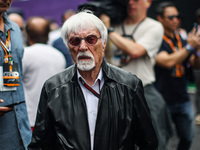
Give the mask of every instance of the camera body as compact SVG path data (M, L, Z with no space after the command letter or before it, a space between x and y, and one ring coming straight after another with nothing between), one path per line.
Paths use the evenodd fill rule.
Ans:
M122 1L117 0L113 1L108 1L108 0L106 1L93 1L86 3L84 3L78 6L78 11L80 11L86 9L91 10L98 18L101 14L105 14L109 16L111 20L111 24L118 24L122 22L124 20L127 15L126 8L128 1L129 0L120 0Z

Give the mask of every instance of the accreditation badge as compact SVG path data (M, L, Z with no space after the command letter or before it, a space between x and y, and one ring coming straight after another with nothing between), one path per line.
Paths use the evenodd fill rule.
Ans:
M3 66L0 66L0 91L6 91L4 92L9 91L16 91L17 89L17 87L15 86L4 86L4 81L3 74L4 76L3 70Z
M13 63L12 65L9 63L3 63L3 66L0 66L0 91L15 91L18 89L15 87L20 86L19 78L19 74L18 63Z
M3 63L3 84L4 86L13 87L21 85L19 83L19 72L18 65L17 63L13 63L11 66L9 63Z

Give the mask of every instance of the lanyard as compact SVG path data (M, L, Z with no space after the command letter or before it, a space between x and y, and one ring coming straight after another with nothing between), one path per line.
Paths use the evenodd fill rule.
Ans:
M176 52L182 49L182 46L181 39L178 33L175 33L175 36L177 40L177 48L176 48L171 39L169 39L165 34L163 37L164 40L168 43L170 47L173 51L174 52ZM184 73L183 65L182 67L181 64L176 64L175 76L178 77L182 77L182 76Z
M11 50L9 50L10 38L10 29L7 34L6 41L6 42L5 44L1 38L0 40L0 44L2 47L5 53L4 59L5 63L9 63L11 66L13 64L11 52Z
M175 36L177 40L177 44L178 48L177 50L176 48L171 40L172 39L170 39L165 35L163 36L164 40L168 43L171 49L175 52L182 49L182 45L180 36L178 35L180 34L175 33Z
M11 50L9 50L10 38L10 30L8 30L6 38L6 42L5 44L1 38L0 40L0 44L2 47L5 53L4 60L5 63L9 63L9 71L12 72L13 63L12 58Z
M145 19L145 17L143 20L138 23L132 32L133 33L128 35L125 33L125 29L123 23L122 26L123 36L126 37L130 37L132 39L134 38L132 37L138 28Z
M100 97L100 94L98 93L93 89L80 77L79 78L79 79L83 86L85 87L91 92L98 98ZM99 82L99 89L100 87L100 80L98 80Z
M143 20L139 22L133 30L131 34L127 34L126 35L124 26L122 23L121 25L123 33L123 35L122 36L126 38L129 38L135 42L134 37L133 39L134 34L138 28L142 23L145 19L145 17ZM131 59L130 56L129 56L125 53L123 52L121 55L120 63L120 67L122 67L126 65L130 62Z

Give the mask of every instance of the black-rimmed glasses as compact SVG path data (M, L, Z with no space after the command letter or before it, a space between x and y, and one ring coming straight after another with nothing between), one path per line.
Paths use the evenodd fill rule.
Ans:
M102 38L100 36L99 38L95 35L88 35L88 36L83 38L77 37L73 37L69 39L69 44L75 47L79 46L82 40L84 39L87 44L89 45L93 45L97 43L98 39Z

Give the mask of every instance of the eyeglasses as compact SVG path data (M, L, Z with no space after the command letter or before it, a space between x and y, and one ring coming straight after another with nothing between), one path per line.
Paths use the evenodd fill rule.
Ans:
M173 20L175 18L180 19L182 17L179 15L169 15L171 16L166 16L166 18L170 19L168 20Z
M95 35L88 35L88 36L84 38L74 37L70 38L69 41L70 45L75 46L73 47L78 47L83 39L84 39L87 44L89 45L93 45L97 43L98 39L102 38L100 36L99 38Z

